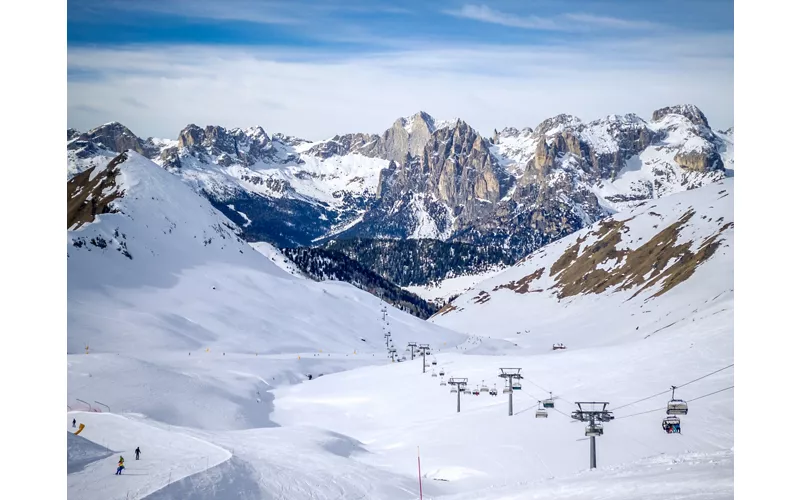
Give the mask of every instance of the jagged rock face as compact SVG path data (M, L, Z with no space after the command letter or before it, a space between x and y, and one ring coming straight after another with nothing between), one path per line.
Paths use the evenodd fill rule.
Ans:
M177 169L181 169L181 163L180 158L179 151L178 147L169 147L162 150L159 156L159 159L162 166L168 170Z
M74 139L80 135L80 133L78 130L71 128L70 127L67 131L67 141Z
M309 153L322 158L328 158L335 155L342 155L357 153L369 157L377 157L401 163L405 162L409 156L414 157L420 156L433 135L437 128L435 121L430 115L422 111L410 117L397 119L392 126L381 135L358 133L354 134L338 135L329 140L319 144L310 149Z
M373 143L379 140L379 136L359 133L354 134L337 135L332 138L309 149L308 153L321 158L326 159L335 156L343 156L352 153L358 153L370 156L368 146Z
M527 165L525 181L529 182L547 175L556 165L557 160L567 154L577 157L584 165L584 170L597 179L606 178L613 178L632 156L639 154L651 145L657 134L648 128L646 123L635 115L630 114L622 116L614 116L584 124L578 119L569 115L562 115L546 120L533 131L537 144L532 164Z
M207 126L203 129L191 123L179 133L177 156L193 156L206 163L215 163L222 166L229 166L236 164L251 166L260 161L280 162L295 161L300 160L294 155L279 159L276 148L268 134L260 126L244 130L237 128L229 130L219 126ZM176 155L172 152L162 151L162 160L168 160L164 153L171 158ZM169 160L169 166L175 166L175 161Z
M478 218L487 215L493 206L505 193L512 183L511 179L499 166L490 151L490 143L464 122L459 120L453 125L436 130L417 157L406 151L403 160L393 160L388 169L381 172L378 191L378 206L373 207L377 214L392 218L391 226L405 226L407 230L399 232L402 237L414 236L440 237L462 229ZM422 223L414 217L421 212L432 219L427 222L436 226L425 234L414 234ZM379 221L373 218L373 225Z

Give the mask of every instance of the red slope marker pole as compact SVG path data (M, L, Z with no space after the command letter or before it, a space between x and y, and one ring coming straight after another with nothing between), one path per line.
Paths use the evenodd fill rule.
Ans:
M419 445L418 448L418 472L420 491L420 500L424 499L423 498L422 488L421 475L421 466L419 450Z

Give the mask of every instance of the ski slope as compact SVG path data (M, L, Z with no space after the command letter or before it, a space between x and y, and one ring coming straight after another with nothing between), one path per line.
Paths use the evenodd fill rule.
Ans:
M425 499L588 498L688 498L727 499L733 496L733 390L733 368L732 319L732 226L719 232L732 218L732 181L656 200L637 209L619 245L639 246L681 217L690 205L696 213L674 241L695 251L710 234L720 233L723 240L714 255L696 267L692 275L661 296L650 298L657 286L631 299L637 288L558 298L549 293L520 293L496 286L516 281L558 260L565 250L596 227L549 245L527 259L479 284L451 304L456 308L425 322L389 307L387 326L381 318L382 301L345 283L311 281L289 274L238 237L238 228L176 177L130 151L108 191L118 193L112 211L68 232L68 432L73 418L86 425L80 436L69 436L68 497L78 499L370 498L418 499L417 449ZM514 415L509 417L507 396L463 395L461 413L456 413L456 395L440 384L438 372L501 388L498 367L522 367L522 390L513 392ZM581 399L609 401L617 417L598 440L598 470L588 473L588 445L582 425L567 417ZM384 325L400 352L409 341L430 343L438 375L423 374L421 359L393 364L386 356ZM659 426L669 394L638 401L697 378L676 393L690 402L681 435L667 435ZM546 419L533 418L537 402L552 392L557 406ZM113 475L120 454L127 466L121 477ZM565 342L567 351L551 351L554 342ZM134 461L133 449L142 449L142 460ZM597 263L611 271L623 264ZM619 213L614 217L625 221L633 214ZM475 299L484 290L490 299Z

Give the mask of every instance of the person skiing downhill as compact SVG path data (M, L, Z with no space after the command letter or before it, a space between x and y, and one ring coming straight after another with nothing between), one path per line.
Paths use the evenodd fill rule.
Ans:
M76 426L76 419L73 419L72 423L72 427L75 428Z
M138 460L139 460L140 450L138 446L135 451L135 459Z
M117 469L115 475L121 475L122 471L124 468L124 460L122 456L120 456Z

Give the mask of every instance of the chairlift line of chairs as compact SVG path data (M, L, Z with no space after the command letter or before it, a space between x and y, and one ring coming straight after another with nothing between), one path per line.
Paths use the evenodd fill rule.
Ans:
M684 415L688 414L688 403L683 400L675 398L675 392L676 386L671 386L672 392L671 400L668 402L666 412L667 416L662 421L662 429L668 433L681 433L680 425L681 423L677 415Z

